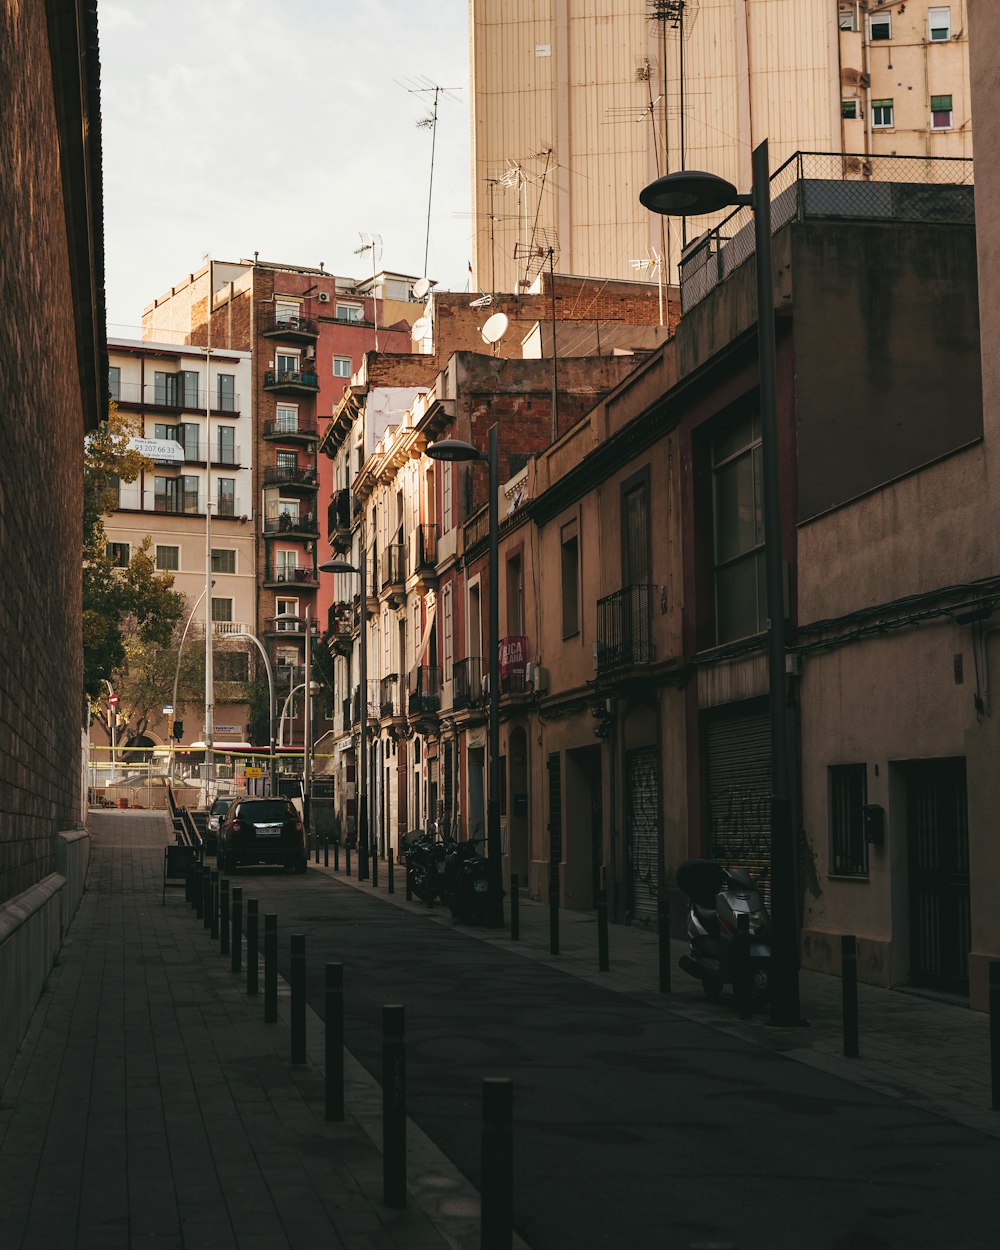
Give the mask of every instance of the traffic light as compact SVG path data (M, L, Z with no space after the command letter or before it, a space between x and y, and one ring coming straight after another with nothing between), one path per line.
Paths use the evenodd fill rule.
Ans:
M172 729L172 736L175 741L178 741L182 739L184 732L184 725L183 720L178 719L174 719Z

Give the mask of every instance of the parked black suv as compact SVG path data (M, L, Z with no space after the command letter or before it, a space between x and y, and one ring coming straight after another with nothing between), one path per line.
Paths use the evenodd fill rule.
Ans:
M289 800L280 797L240 799L233 803L222 818L219 830L218 862L221 872L230 873L241 864L281 863L289 870L305 873L307 865L303 823L297 810Z

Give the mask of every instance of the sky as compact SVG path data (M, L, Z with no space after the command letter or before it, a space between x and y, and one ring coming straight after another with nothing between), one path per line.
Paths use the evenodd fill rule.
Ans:
M372 253L353 254L372 235L382 237L378 269L423 274L432 132L416 123L430 114L433 94L413 94L407 89L430 83L457 90L439 103L428 272L444 289L466 289L471 248L467 0L437 0L429 6L400 0L99 0L108 334L135 338L144 307L211 258L219 260L250 258L324 267L337 275L363 277L371 272Z

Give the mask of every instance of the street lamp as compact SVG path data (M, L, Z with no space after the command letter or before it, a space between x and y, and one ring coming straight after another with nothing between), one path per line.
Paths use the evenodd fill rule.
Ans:
M214 579L202 592L192 609L185 624L179 644L171 705L174 710L171 716L170 727L171 731L170 744L170 782L173 783L175 772L175 755L176 747L172 732L173 720L176 715L180 667L183 649L190 626L202 601L214 586Z
M254 643L263 659L268 682L269 694L269 755L270 789L272 795L276 793L276 759L275 722L276 704L273 673L266 650L256 635L249 632L237 632L228 636L234 639L245 639Z
M304 672L304 682L293 686L285 700L279 721L278 730L279 741L283 744L283 728L286 713L293 694L300 689L304 689L303 712L304 725L303 730L303 812L307 838L310 830L312 771L312 706L313 686L311 670L312 619L308 612L303 616L288 614L282 616L282 622L296 622L304 627L305 637Z
M367 879L369 875L368 862L368 826L366 773L367 765L367 730L368 708L367 681L367 560L366 541L362 529L360 568L346 560L332 559L319 565L319 571L324 572L360 575L361 630L360 635L360 745L359 749L357 791L358 823L357 838L358 860L358 881ZM377 874L377 860L374 868Z
M772 926L771 1023L789 1025L800 1023L796 889L796 848L792 830L788 783L789 774L786 711L784 579L781 536L776 393L776 352L774 318L768 143L765 138L752 154L752 192L740 194L733 184L713 174L699 171L680 171L658 178L640 193L640 202L651 211L664 215L701 215L732 206L750 206L754 212L756 256L759 381L761 414L766 588L772 799L770 840Z
M502 855L500 830L500 727L499 620L499 528L498 505L499 482L498 427L495 423L489 430L488 452L484 454L471 444L459 439L445 439L429 445L424 453L432 459L451 463L485 461L489 470L488 520L489 526L489 571L490 589L489 612L489 786L487 812L487 842L491 905L491 927L502 927L504 923Z

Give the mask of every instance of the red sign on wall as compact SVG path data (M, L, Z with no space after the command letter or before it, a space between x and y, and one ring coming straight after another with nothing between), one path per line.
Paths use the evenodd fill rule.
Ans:
M500 649L500 672L501 678L524 678L525 670L528 649L526 636L507 636L501 640Z

